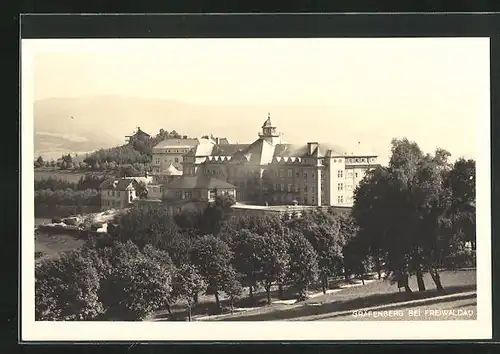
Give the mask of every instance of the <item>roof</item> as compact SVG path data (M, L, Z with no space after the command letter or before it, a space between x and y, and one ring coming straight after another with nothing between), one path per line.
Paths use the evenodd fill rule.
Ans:
M170 163L168 167L164 170L160 172L160 174L165 175L175 176L176 175L182 175L183 173Z
M106 180L100 184L99 189L108 190L119 190L123 191L127 189L131 184L142 182L148 184L152 181L152 177L125 177L121 178L111 178Z
M309 155L308 150L308 144L277 144L275 150L274 156L289 157L303 157ZM311 155L316 155L316 152L319 157L325 157L330 149L332 151L332 156L343 156L346 154L346 150L341 146L328 143L318 143L318 147L313 150Z
M236 187L231 184L216 178L208 176L185 176L173 181L166 186L167 189L216 189L214 188L223 189L235 189Z
M129 186L135 182L133 179L131 179L125 178L121 179L112 178L107 180L102 183L101 184L99 188L105 190L118 190L122 191L126 190Z
M240 151L242 151L250 146L252 144L220 144L213 146L211 153L211 155L222 156L231 156Z
M199 143L198 139L191 138L187 139L174 138L170 138L162 141L153 147L153 149L163 149L173 147L178 147L191 148L195 146Z
M268 117L264 123L262 127L263 128L269 127L273 127L273 126L270 119L270 115L268 115Z

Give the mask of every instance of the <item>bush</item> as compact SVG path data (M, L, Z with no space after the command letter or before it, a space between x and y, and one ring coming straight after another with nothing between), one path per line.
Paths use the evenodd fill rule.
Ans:
M98 294L100 283L97 271L90 260L84 257L77 251L64 253L58 258L41 259L35 266L35 317L37 321L58 320L91 320L97 318L104 310L102 303L99 301Z

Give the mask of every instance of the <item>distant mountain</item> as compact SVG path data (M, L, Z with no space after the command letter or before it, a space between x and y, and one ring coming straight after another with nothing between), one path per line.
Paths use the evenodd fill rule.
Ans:
M180 134L194 137L212 133L216 136L227 137L231 142L249 143L255 140L267 115L271 112L271 120L283 134L284 141L292 143L305 143L309 141L329 142L345 146L347 150L356 151L359 147L357 142L362 141L362 150L386 155L390 140L389 136L377 136L376 121L372 127L368 123L362 126L354 125L348 112L337 112L335 107L280 106L236 105L227 104L221 105L194 104L172 100L153 99L108 95L74 98L53 98L37 101L34 106L35 144L35 156L59 155L70 152L82 152L119 145L125 143L125 136L133 133L137 127L154 136L161 128L170 131L175 130ZM375 146L369 145L376 142Z

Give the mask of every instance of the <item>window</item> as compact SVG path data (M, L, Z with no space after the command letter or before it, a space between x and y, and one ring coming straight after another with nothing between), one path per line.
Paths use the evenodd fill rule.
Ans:
M174 159L176 164L177 163L179 162L179 158L176 158Z
M307 179L307 172L304 172L303 175L304 179Z
M155 158L155 164L159 165L160 163L160 158Z
M362 160L363 163L367 161L366 160L364 157Z
M278 171L275 171L274 174L275 177L278 177L279 175Z
M192 197L192 192L185 192L185 198L187 199L191 199Z
M358 178L358 173L356 171L355 176L355 178Z
M288 177L292 177L293 175L293 170L292 169L288 169Z
M338 204L343 204L343 196L338 196L337 199Z
M304 187L304 192L307 192L308 188L308 187L306 184Z
M338 170L338 175L337 173L338 178L343 178L343 171L342 170Z
M353 172L348 172L347 175L348 178L352 178L353 176Z
M315 173L313 171L312 176L313 180L315 177Z
M343 183L338 183L338 191L342 191L343 189Z
M120 197L120 191L117 191L117 196Z
M284 184L280 184L282 185L279 187L281 187L281 191L284 191L284 187L285 189Z
M279 172L279 177L284 177L284 169L280 169Z
M291 192L292 190L292 184L288 184L288 192Z
M315 198L313 196L311 199L312 204L316 203L315 202Z
M352 191L352 185L347 185L346 188L347 191Z
M274 184L274 190L277 191L278 191L278 184Z
M296 177L299 177L299 172L296 172Z
M180 199L181 195L181 191L176 191L176 197L179 197Z

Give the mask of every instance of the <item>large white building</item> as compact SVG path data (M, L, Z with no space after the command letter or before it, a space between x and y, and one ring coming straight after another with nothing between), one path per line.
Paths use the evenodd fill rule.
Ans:
M328 206L349 207L353 205L354 190L365 175L367 171L378 166L376 154L366 153L350 153L341 147L329 143L309 142L302 144L288 144L283 142L282 138L268 116L257 139L252 144L218 144L212 139L193 139L193 146L188 150L189 142L167 142L161 145L161 149L173 151L172 156L180 152L182 147L183 154L175 163L182 163L182 178L198 176L217 178L236 187L236 200L270 205L293 204L316 206ZM163 157L168 166L162 165L162 157L154 161L154 166L159 166L159 172L173 163ZM162 189L167 193L169 186L167 182Z

